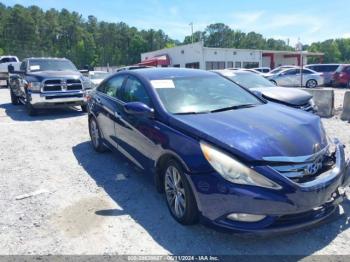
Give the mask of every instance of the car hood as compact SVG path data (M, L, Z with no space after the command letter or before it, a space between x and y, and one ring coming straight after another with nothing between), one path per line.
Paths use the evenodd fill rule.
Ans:
M307 92L299 89L294 88L290 88L278 87L274 86L276 87L253 88L249 90L254 91L260 92L263 96L264 98L278 102L281 102L289 105L296 106L300 106L306 104L313 96Z
M322 124L319 117L299 110L272 103L268 103L254 107L208 114L186 115L172 115L169 121L172 126L185 132L189 135L193 136L222 148L236 156L247 161L256 161L263 160L264 157L281 156L304 156L313 154L316 144L323 149L327 144L326 135Z
M39 79L52 78L71 78L76 79L81 77L83 75L78 71L42 71L38 72L32 72L28 74L28 76L35 77Z

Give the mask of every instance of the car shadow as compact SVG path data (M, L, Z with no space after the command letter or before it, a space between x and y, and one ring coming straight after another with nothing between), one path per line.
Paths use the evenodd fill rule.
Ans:
M76 117L80 116L84 114L81 110L75 107L56 108L52 108L42 109L37 110L37 114L33 116L29 116L26 111L25 107L22 105L13 105L10 103L6 103L4 104L0 104L0 109L4 109L6 115L15 121L24 121L28 122L35 121L41 121L58 119Z
M310 255L326 247L341 233L349 228L350 218L350 205L348 200L342 205L346 213L330 223L311 229L292 234L266 238L246 238L232 234L219 232L201 225L183 226L176 222L169 213L163 195L156 192L151 173L139 171L120 154L109 153L99 154L94 151L89 141L73 146L72 150L78 162L85 170L87 174L93 178L98 186L103 188L112 200L121 208L102 210L95 211L96 216L118 216L127 214L148 232L153 239L166 250L173 254L237 255L295 255L301 257Z

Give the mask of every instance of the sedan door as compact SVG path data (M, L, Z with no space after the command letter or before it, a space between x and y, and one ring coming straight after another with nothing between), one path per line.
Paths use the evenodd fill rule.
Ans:
M116 135L118 138L119 143L118 150L126 156L140 168L144 169L153 167L153 160L159 150L158 145L162 140L162 135L157 126L157 121L154 119L146 116L132 115L125 112L123 108L118 112L119 114L120 120L116 126ZM141 102L152 108L152 104L151 99L145 87L140 80L133 76L128 76L122 92L122 98L123 104L130 102Z
M103 83L97 88L96 95L93 102L93 109L92 109L96 116L99 127L102 133L103 138L107 143L117 149L118 145L117 140L115 136L115 122L118 121L118 115L117 113L119 109L118 107L119 105L117 99L118 95L121 91L122 86L125 80L125 75L118 75L109 79Z
M279 76L277 80L277 84L281 86L292 86L297 85L297 79L298 69L291 69L283 71L282 71Z

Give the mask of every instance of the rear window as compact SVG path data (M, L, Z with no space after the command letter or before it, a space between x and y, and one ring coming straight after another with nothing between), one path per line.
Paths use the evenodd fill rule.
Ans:
M13 62L17 62L17 59L14 57L4 57L6 58L2 58L0 61L0 63L6 63Z

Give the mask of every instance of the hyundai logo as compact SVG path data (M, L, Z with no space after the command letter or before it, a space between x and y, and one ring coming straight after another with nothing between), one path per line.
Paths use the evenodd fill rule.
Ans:
M308 165L307 166L304 170L305 175L315 175L322 167L322 161L320 160L318 160Z

